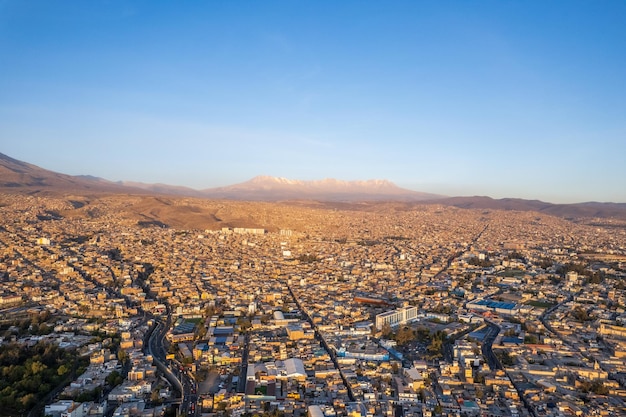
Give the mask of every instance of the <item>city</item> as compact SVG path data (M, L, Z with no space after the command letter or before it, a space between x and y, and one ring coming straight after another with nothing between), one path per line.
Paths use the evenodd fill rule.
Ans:
M149 222L131 222L124 214L130 198L101 197L83 205L70 197L2 194L0 207L0 332L0 414L61 417L102 416L347 416L351 417L624 415L626 411L626 222L608 219L569 220L533 212L469 209L421 204L402 209L382 203L363 209L286 204L179 199L180 205L217 206L226 211L249 210L248 224L204 230L173 228ZM18 352L36 352L19 360Z
M513 417L626 416L626 24L625 0L561 0L227 1L163 2L147 0L0 0L0 417Z

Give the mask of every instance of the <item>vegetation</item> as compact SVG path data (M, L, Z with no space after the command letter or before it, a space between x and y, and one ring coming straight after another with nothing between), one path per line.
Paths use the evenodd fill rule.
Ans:
M404 326L399 329L395 336L395 339L398 345L403 346L407 344L415 339L415 334L413 330L407 326Z
M299 262L306 263L311 263L316 262L319 260L316 255L310 254L303 254L296 258Z
M554 265L554 261L549 258L542 258L535 264L538 266L543 269L547 269L553 266Z
M372 246L382 243L378 240L362 240L357 242L356 241L357 245L364 246Z
M28 335L45 335L49 334L53 331L52 316L48 311L45 310L41 312L31 312L21 318L6 322L0 327L3 336L7 338L14 334L20 337Z
M471 265L480 267L484 268L488 268L494 266L493 262L487 259L482 260L477 257L473 257L468 260L468 264Z
M107 251L106 254L107 255L109 259L116 261L121 261L122 259L122 253L120 249L118 248L112 248Z
M507 260L518 260L523 262L526 263L526 258L521 253L514 251L510 253L504 258Z
M513 366L514 364L514 358L510 355L508 351L504 349L496 349L498 350L494 350L494 353L497 358L503 366Z
M549 308L554 306L555 304L556 303L540 301L536 300L530 300L526 302L523 304L529 305L534 307L543 308Z
M588 280L588 283L593 284L600 284L605 281L605 276L604 272L600 271L596 271L591 274Z
M453 312L453 306L450 304L441 304L441 303L437 305L432 309L431 308L431 312L441 314L449 314Z
M59 385L68 381L73 375L73 371L81 365L81 361L75 351L60 349L57 345L41 341L32 347L15 343L0 346L0 416L11 416L24 413Z
M604 385L602 381L598 380L592 381L594 382L588 381L583 381L577 384L580 390L585 393L593 393L597 395L608 395L609 391L608 387Z
M116 370L114 370L107 376L105 381L109 386L114 387L120 384L124 381L124 379L120 373Z
M447 339L446 333L442 331L436 331L432 336L431 341L428 347L427 346L427 351L430 353L432 358L443 357L444 344Z
M586 310L579 306L577 306L577 307L573 309L571 313L573 317L577 320L582 322L591 320Z

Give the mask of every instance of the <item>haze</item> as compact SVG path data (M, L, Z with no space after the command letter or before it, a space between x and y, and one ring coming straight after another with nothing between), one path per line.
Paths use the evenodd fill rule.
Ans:
M260 174L307 180L331 177L342 179L388 179L405 188L438 194L533 198L554 202L626 201L624 156L626 152L626 47L626 3L619 1L591 2L566 1L540 2L211 2L180 5L149 2L46 2L2 1L0 7L0 152L51 170L75 175L88 174L110 179L181 185L202 189L241 182Z

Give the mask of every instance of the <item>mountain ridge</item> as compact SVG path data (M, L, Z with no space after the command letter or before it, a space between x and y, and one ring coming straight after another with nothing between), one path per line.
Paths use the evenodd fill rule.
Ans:
M91 176L73 176L48 170L26 162L15 159L4 154L0 153L0 191L23 192L31 194L45 193L56 193L62 191L66 191L92 193L116 193L125 192L146 193L143 190L124 187L104 179Z
M367 200L378 201L383 200L416 201L444 197L439 195L419 192L401 188L387 180L358 180L350 181L327 178L320 180L295 180L282 177L276 177L261 175L244 182L228 186L205 189L201 191L203 195L213 198L221 198L243 200L247 199L265 201L274 201L300 199L310 199L328 201L346 201Z
M531 211L566 218L613 218L626 219L626 203L602 202L591 201L571 204L557 204L540 201L515 198L496 199L486 196L463 196L449 197L404 189L387 180L366 180L348 181L329 178L318 180L293 180L281 177L258 176L242 183L221 187L196 190L188 187L125 181L114 182L90 175L73 176L52 171L10 157L0 153L0 192L11 193L42 194L68 193L89 195L94 194L114 194L163 195L212 199L223 199L245 201L317 201L323 203L347 203L346 207L353 206L349 203L368 202L376 203L395 202L411 207L418 204L436 204L466 209L481 209Z

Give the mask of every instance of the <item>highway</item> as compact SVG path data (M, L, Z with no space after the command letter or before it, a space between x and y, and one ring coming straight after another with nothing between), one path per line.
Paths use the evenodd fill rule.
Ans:
M488 333L485 338L482 345L482 352L491 370L504 370L507 376L513 385L526 410L533 416L537 416L533 407L529 404L527 399L524 395L524 393L504 368L493 352L492 345L494 341L501 329L496 323L486 320L484 321L489 327Z
M483 340L482 347L482 352L485 359L487 363L491 370L503 369L501 364L493 352L492 346L495 339L500 331L500 327L496 324L490 321L485 320L485 322L488 326L487 334Z
M164 342L165 337L171 321L169 314L165 325L158 318L150 334L146 348L146 353L152 355L157 368L172 385L176 391L182 394L179 411L179 415L196 416L200 415L200 411L197 405L198 400L197 389L197 384L189 372L177 361L168 361L165 359L167 352Z

